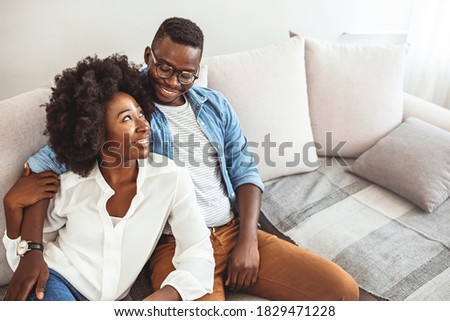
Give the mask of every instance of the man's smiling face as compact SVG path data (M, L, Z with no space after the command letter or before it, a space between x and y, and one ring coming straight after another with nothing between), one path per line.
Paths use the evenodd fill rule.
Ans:
M178 73L176 72L169 78L165 79L160 77L157 73L155 64L152 57L152 53L158 64L164 64L171 67L177 71L183 71L197 74L200 67L200 62L202 53L201 49L173 42L170 37L166 37L156 43L153 48L147 47L145 51L145 61L148 66L148 76L152 84L154 92L154 98L156 102L164 105L177 106L184 104L184 99L183 94L189 90L193 85L193 83L186 85L181 84L178 79Z

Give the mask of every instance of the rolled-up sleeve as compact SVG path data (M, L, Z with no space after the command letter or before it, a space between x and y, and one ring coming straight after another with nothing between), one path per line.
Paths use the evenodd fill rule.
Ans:
M224 154L226 161L229 176L233 186L234 191L240 186L244 184L252 184L258 187L264 193L264 185L259 174L259 170L255 164L255 159L250 147L251 147L242 129L238 118L235 112L227 100L223 96L224 112L224 128L225 132L224 141Z
M180 169L179 177L173 205L169 220L176 243L175 253L173 259L174 271L170 273L164 281L161 286L169 285L175 288L178 292L183 300L194 300L208 293L212 293L214 278L214 269L215 265L212 246L210 240L210 232L206 225L203 217L200 212L195 195L195 189L190 177L185 169Z
M55 153L48 144L35 154L28 159L27 162L29 165L32 172L39 173L50 170L59 175L64 174L67 170L63 164L59 164L56 159L56 155Z

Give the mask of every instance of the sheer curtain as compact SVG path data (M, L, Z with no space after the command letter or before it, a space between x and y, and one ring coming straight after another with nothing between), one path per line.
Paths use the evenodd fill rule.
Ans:
M422 98L450 109L450 1L446 0L416 0L412 12L410 31L408 38L409 47L408 58L405 77L405 91Z

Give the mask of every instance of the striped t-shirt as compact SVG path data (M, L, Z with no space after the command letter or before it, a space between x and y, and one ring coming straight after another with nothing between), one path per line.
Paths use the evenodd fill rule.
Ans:
M186 103L181 106L167 106L155 104L165 115L168 121L174 144L174 161L179 166L186 167L191 177L196 189L196 197L203 216L208 227L215 227L223 225L229 222L233 217L228 197L222 180L217 153L208 139L202 131L198 124L194 113L189 103L186 98ZM163 233L170 233L170 228L167 224Z

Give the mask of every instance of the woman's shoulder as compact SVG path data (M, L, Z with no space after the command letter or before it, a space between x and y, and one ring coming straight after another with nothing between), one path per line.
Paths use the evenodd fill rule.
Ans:
M150 153L148 159L141 159L140 167L145 167L144 172L145 180L147 180L153 184L157 184L161 190L167 188L172 189L177 186L191 180L186 168L182 167L178 165L172 160L164 156L157 154Z
M146 165L146 166L150 168L150 169L147 174L153 175L151 174L178 173L182 170L182 167L178 166L174 161L163 155L158 154L154 153L150 153L148 158L142 161L144 161Z
M66 190L73 188L88 181L93 178L92 173L86 177L83 177L69 170L69 171L66 172L60 175L60 187Z

